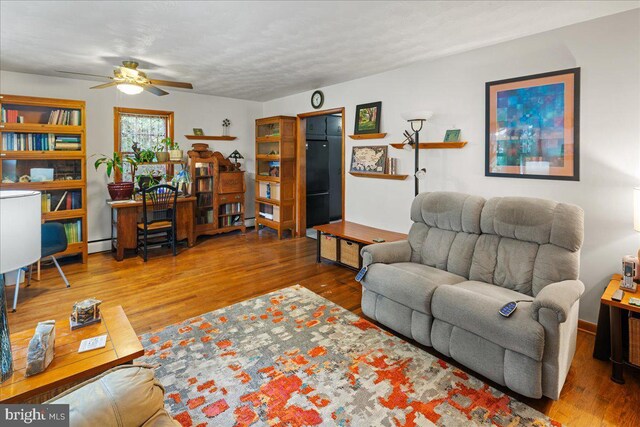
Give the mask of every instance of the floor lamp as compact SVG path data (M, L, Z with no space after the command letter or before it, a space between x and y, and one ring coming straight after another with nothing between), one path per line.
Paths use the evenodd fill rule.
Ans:
M431 111L417 111L402 114L403 119L407 120L410 124L411 128L414 133L412 138L409 138L409 142L403 147L409 150L413 149L415 150L414 161L415 165L414 168L415 196L419 195L419 180L426 178L426 168L419 168L419 134L423 127L425 121L429 120L433 114Z
M13 370L9 328L6 307L4 278L1 274L20 269L37 261L41 255L41 196L39 192L33 191L0 191L0 329L0 383L11 377ZM15 295L17 296L21 273L19 270L16 275L16 286Z

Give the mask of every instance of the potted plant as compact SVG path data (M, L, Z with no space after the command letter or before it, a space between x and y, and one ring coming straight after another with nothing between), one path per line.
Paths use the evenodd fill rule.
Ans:
M135 178L137 183L140 190L159 184L166 175L155 175L152 173L147 173L145 174L140 174Z
M183 152L180 148L178 142L174 141L170 137L166 137L161 142L165 144L169 152L169 156L171 161L181 161L183 156Z
M132 145L132 149L136 163L150 163L154 162L156 156L154 149L145 149L141 150L137 142Z
M169 159L169 154L167 150L167 146L162 143L158 143L154 148L157 161L161 163L167 162Z
M98 170L101 165L105 165L107 177L110 179L112 174L117 170L121 173L123 169L123 159L118 152L113 152L113 156L111 157L104 155L96 160L94 164L95 169ZM111 182L107 184L108 191L112 200L123 200L130 199L134 189L134 182ZM129 163L134 170L137 162L129 157L125 157L124 162Z

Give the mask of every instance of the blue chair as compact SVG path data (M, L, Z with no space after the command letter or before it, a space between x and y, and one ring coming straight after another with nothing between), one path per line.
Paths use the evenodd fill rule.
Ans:
M53 255L67 249L68 240L67 239L63 224L55 222L41 224L41 258L50 256L58 270L65 283L67 288L71 287L58 262ZM16 311L19 288L17 283L14 295L13 307L12 312ZM29 287L31 283L31 280L33 265L31 265L29 271L29 275L26 286Z

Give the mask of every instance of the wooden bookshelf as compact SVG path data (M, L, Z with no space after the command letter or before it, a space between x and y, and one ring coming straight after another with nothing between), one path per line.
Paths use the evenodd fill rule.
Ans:
M47 222L60 222L64 224L73 224L74 230L68 230L68 249L56 255L81 255L82 262L86 263L88 254L87 233L86 131L85 101L34 97L1 94L0 99L0 107L2 114L0 121L0 133L2 137L0 148L0 189L11 190L36 190L42 193L43 220ZM19 182L21 177L35 177L38 172L33 169L43 169L53 172L53 180ZM64 150L58 148L65 143L78 146L77 148ZM48 120L55 115L59 118L60 123L50 124ZM22 123L18 123L16 116L20 116Z
M288 116L276 116L256 120L255 136L256 136L255 217L256 228L259 230L265 226L276 230L280 239L285 230L291 230L292 237L296 226L295 210L296 192L296 175L295 164L296 142L296 118Z
M244 171L235 170L233 163L218 152L192 150L187 152L190 172L192 177L191 192L196 198L194 225L194 234L196 239L200 235L213 235L238 230L245 232L245 199L244 194L246 189L244 175Z

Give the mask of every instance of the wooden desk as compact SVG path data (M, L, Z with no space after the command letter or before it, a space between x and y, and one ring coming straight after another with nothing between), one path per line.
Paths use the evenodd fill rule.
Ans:
M112 210L112 246L115 250L115 257L117 261L122 261L124 257L124 249L137 249L137 224L142 221L142 201L106 201ZM194 213L196 197L178 197L177 201L176 224L177 241L187 239L188 247L192 247L195 242L194 233Z
M611 297L615 291L619 289L619 285L622 278L621 274L614 274L601 298L601 303L608 305L610 313L610 328L611 350L612 373L611 380L620 384L624 384L624 380L623 373L625 365L636 367L635 365L631 365L625 361L623 351L622 321L621 310L627 310L633 312L640 313L640 307L629 304L629 299L633 297L640 297L640 292L633 293L625 290L622 301L613 301Z
M44 372L28 377L24 376L28 344L34 333L34 329L10 335L14 361L14 372L11 378L0 385L0 403L23 403L27 401L39 403L50 398L69 387L93 377L113 367L130 362L143 355L144 351L121 306L113 306L102 309L102 322L71 331L68 316L56 320L55 357ZM108 334L106 347L82 353L77 352L81 340L98 336Z
M360 224L347 221L340 222L321 225L312 227L317 231L317 262L319 263L324 259L336 262L341 265L356 269L359 269L362 265L362 260L359 254L360 247L375 243L373 239L384 239L385 242L393 242L407 239L407 234L399 233L367 226ZM336 246L335 257L332 253L328 258L322 255L322 234L334 237L336 240ZM349 260L344 260L342 251L349 248L353 243L358 245L352 249L358 251L356 263L352 253L349 257Z

